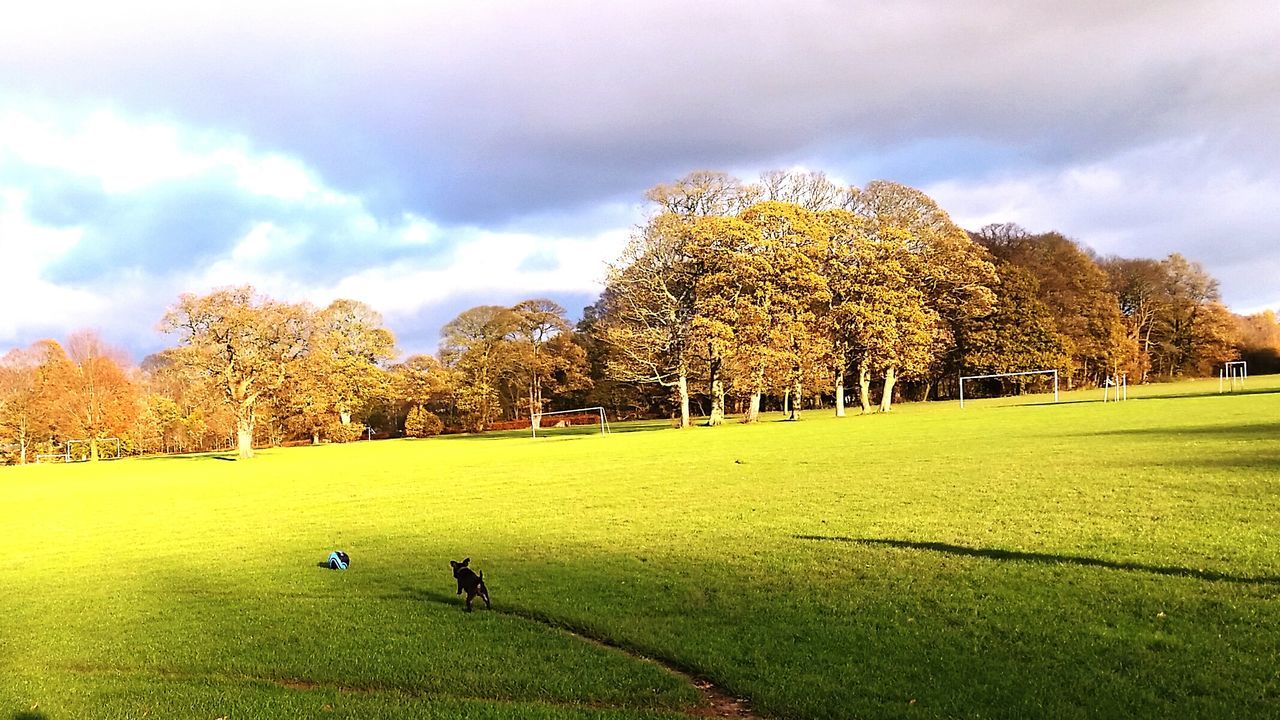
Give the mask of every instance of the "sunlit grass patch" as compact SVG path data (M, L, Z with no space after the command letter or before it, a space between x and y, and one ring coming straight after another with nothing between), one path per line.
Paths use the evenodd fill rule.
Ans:
M78 717L634 717L687 711L700 700L686 679L632 656L651 655L749 698L762 714L789 717L1267 717L1280 709L1280 551L1275 543L1280 504L1280 379L1250 378L1250 393L1218 395L1216 381L1130 388L1130 402L1102 405L1094 392L1064 393L1062 405L1045 404L1042 396L951 404L906 404L886 416L835 418L814 410L801 421L533 440L520 433L265 451L252 462L228 462L209 456L0 470L0 529L7 541L0 599L0 716ZM468 556L486 575L496 610L462 613L447 561ZM315 567L336 547L353 555L346 573ZM557 626L605 640L626 652L582 640Z

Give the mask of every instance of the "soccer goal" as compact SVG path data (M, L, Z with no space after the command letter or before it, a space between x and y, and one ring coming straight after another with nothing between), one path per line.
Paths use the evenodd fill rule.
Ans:
M62 462L67 463L71 462L71 456L65 451L62 453L56 453L40 454L36 455L36 465L47 461L52 462Z
M1051 374L1053 379L1054 395L1054 401L1056 404L1059 400L1059 379L1058 370L1053 369L1049 370L1042 370L1019 372L990 374L984 375L960 376L959 381L959 393L960 407L963 408L965 399L964 388L965 381L1036 375Z
M549 428L591 425L597 426L601 435L608 434L608 426L604 407L597 406L593 407L558 411L542 412L533 416L530 423L532 436L536 438L541 427L545 431L548 426L544 424L548 418L552 418Z
M86 461L90 458L91 448L89 439L68 440L66 451L68 462L75 461ZM98 443L100 447L99 460L121 459L122 444L120 438L99 438Z
M1219 392L1230 392L1238 389L1243 391L1247 374L1247 362L1242 360L1226 362L1220 372L1220 383Z
M1103 388L1104 389L1103 402L1114 402L1127 401L1127 373L1123 373L1115 376L1110 376L1104 379Z

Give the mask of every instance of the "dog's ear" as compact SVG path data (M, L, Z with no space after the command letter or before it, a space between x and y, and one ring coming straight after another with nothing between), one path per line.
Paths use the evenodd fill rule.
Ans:
M469 565L470 559L471 558L467 557L460 563L460 567L465 567Z
M459 567L460 567L460 563L456 562L457 561L450 560L449 562L451 567L455 569Z

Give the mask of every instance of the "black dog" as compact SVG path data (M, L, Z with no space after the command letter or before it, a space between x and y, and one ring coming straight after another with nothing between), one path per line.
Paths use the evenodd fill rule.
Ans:
M458 583L457 594L461 595L465 590L467 594L466 601L466 610L471 612L473 599L478 595L485 602L486 608L491 608L490 600L486 586L483 580L483 571L478 574L468 567L470 561L469 557L460 562L450 560L454 576Z

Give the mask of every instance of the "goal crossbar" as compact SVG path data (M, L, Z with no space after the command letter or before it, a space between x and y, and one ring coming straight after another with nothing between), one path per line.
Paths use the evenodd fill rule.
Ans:
M603 435L608 433L607 422L605 414L605 409L601 406L583 408L557 411L540 412L531 417L531 426L532 436L536 438L538 428L541 423L542 418L555 415L582 414L594 413L598 414L600 433Z
M1047 374L1052 374L1054 385L1054 403L1059 402L1059 379L1058 370L1054 369L1045 370L1027 371L965 376L960 376L959 381L959 395L960 407L964 408L964 383L966 380L987 379Z
M1220 372L1220 383L1219 392L1224 392L1224 383L1229 383L1229 390L1232 391L1236 390L1238 384L1239 389L1244 389L1245 380L1248 376L1247 362L1243 360L1225 362Z

